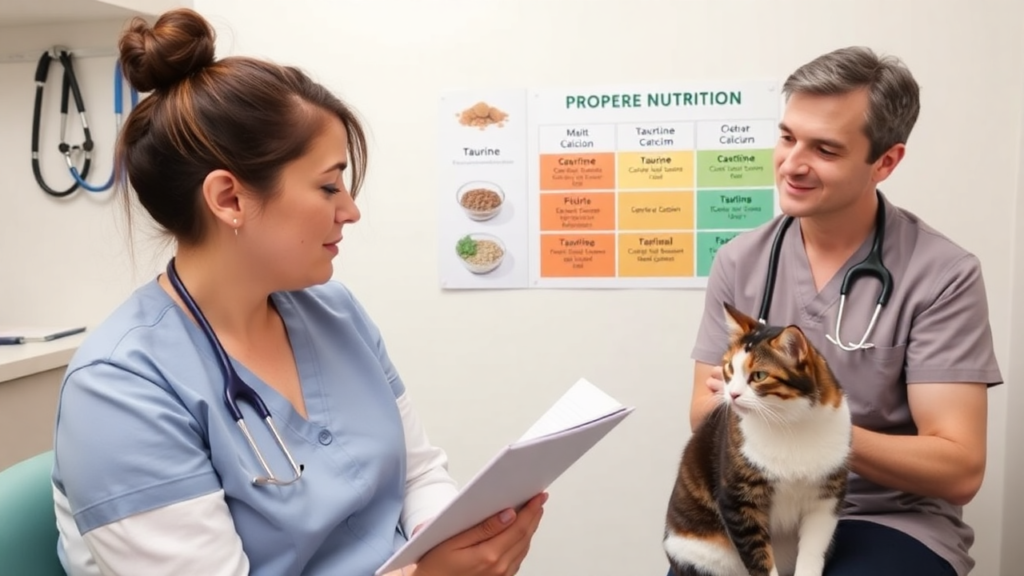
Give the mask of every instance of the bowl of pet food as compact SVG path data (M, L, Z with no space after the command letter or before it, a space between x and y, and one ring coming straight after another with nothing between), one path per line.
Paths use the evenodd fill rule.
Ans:
M506 251L505 247L501 240L492 235L484 233L475 233L465 235L456 242L456 254L468 270L475 274L486 274L498 268L503 261Z
M475 181L464 184L457 192L457 201L470 219L477 221L485 221L495 217L500 212L505 200L504 191L494 183L482 181Z

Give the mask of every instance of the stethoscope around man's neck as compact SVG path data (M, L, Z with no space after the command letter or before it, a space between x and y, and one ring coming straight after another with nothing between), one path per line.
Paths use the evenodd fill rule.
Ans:
M883 262L882 256L886 223L884 202L880 192L876 191L877 205L872 245L868 255L860 262L850 267L845 274L840 289L840 301L834 336L827 333L826 338L838 347L846 351L871 348L875 344L866 342L875 325L880 312L887 303L891 295L893 287L892 275ZM840 334L841 324L846 298L854 281L860 276L874 276L882 285L871 320L859 343L843 344ZM783 239L787 230L795 218L787 215L782 220L773 238L759 316L759 321L763 324L767 322L772 300Z

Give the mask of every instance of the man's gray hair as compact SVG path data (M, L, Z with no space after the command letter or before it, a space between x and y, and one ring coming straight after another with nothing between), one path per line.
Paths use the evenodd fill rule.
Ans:
M869 94L869 104L864 127L864 131L870 143L868 162L873 162L897 143L906 143L917 120L920 108L919 86L906 66L895 56L879 56L868 47L847 47L833 51L818 57L799 68L788 77L783 86L783 92L787 99L794 93L818 95L839 95L866 88Z

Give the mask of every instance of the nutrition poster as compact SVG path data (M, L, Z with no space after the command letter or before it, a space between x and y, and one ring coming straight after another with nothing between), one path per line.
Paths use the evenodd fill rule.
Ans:
M782 103L776 82L722 83L715 84L508 91L475 91L446 94L441 99L440 271L442 288L703 288L718 248L738 234L767 222L778 213L772 158Z

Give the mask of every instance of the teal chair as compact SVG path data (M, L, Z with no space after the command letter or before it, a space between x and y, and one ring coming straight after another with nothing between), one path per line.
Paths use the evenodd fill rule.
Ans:
M0 472L0 576L67 576L57 556L58 535L52 495L51 475L53 460L52 450L22 461Z

